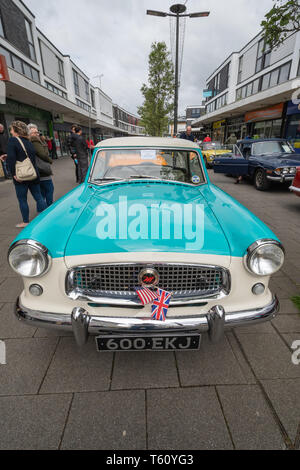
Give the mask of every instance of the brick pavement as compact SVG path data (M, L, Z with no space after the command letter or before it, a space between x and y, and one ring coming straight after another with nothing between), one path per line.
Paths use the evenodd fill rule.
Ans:
M0 183L0 339L5 340L7 348L7 366L0 366L0 410L1 422L0 449L157 449L291 449L300 446L300 367L291 363L291 345L294 340L300 340L300 314L290 300L291 296L300 292L300 200L281 188L272 189L269 193L258 193L249 183L233 186L233 180L222 175L211 175L213 181L255 213L270 226L281 239L287 251L287 261L281 272L272 279L272 287L281 300L281 312L272 323L229 331L219 345L212 346L204 336L201 352L179 353L135 353L98 355L92 338L83 351L78 351L71 335L27 327L17 321L13 314L13 304L22 287L21 280L7 267L6 256L8 246L18 232L14 227L20 220L15 194L10 182ZM74 187L74 172L72 160L63 159L55 162L56 198ZM35 207L31 201L32 215Z

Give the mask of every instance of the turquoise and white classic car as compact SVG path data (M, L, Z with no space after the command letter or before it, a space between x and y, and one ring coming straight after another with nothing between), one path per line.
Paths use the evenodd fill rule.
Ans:
M199 349L201 336L207 333L213 342L219 341L227 328L249 325L273 319L279 308L278 300L269 290L270 277L280 269L284 262L284 250L280 242L268 227L239 203L210 182L199 147L187 140L137 137L106 140L96 147L86 181L61 199L34 220L17 238L11 246L8 255L10 265L24 280L24 289L16 303L16 314L19 319L35 327L64 329L73 332L78 345L83 346L91 335L95 335L98 351L139 350L176 350Z

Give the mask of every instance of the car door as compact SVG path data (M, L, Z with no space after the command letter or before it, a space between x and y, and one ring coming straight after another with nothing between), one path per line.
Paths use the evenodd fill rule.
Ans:
M221 173L226 174L237 175L241 176L248 175L249 167L249 161L248 159L251 154L251 147L245 151L246 159L243 153L243 145L241 149L236 145L234 145L232 152L228 153L228 155L220 157L215 158L213 168L215 173Z

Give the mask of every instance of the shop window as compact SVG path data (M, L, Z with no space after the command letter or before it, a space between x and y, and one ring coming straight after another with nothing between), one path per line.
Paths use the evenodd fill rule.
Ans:
M289 80L290 71L291 63L287 63L289 64L286 64L280 68L279 83L280 84Z

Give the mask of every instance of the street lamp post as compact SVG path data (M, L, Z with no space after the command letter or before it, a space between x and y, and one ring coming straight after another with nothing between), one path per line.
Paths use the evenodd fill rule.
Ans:
M162 17L176 17L176 49L175 72L175 83L174 106L174 134L177 135L178 125L178 109L179 87L179 28L180 30L179 24L180 18L186 17L195 18L202 17L206 17L210 15L210 12L199 12L188 14L185 13L187 9L185 5L181 4L175 4L170 7L170 13L152 10L147 10L147 15L157 16Z

